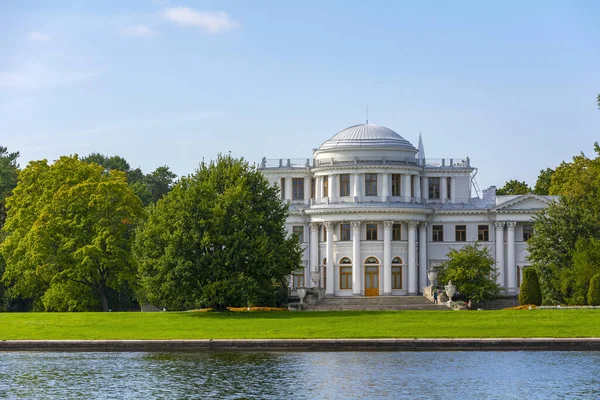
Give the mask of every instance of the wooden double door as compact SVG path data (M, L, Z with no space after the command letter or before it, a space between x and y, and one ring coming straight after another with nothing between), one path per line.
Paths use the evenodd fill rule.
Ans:
M365 265L364 270L364 296L379 296L379 266L373 266Z

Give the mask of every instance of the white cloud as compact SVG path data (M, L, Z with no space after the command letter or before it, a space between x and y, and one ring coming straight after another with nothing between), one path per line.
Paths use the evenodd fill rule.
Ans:
M236 20L232 20L226 12L199 12L189 8L184 7L168 8L164 12L165 19L177 24L187 26L197 26L212 34L216 34L226 32L240 27L240 23Z
M137 25L135 26L131 26L124 28L122 32L124 34L128 36L139 37L149 37L155 35L155 31L144 25Z
M33 31L28 34L29 39L37 41L46 42L50 41L50 39L49 35L37 31Z

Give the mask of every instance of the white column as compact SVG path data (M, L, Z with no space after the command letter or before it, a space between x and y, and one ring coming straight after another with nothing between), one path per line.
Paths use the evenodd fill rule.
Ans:
M504 228L505 222L495 222L495 228L496 256L496 269L498 274L497 283L501 285L503 289L505 287L504 280Z
M334 295L334 287L335 267L333 245L333 233L335 226L335 222L325 222L324 225L327 231L326 234L327 240L326 244L327 262L327 268L326 291L326 295Z
M292 199L292 178L290 177L286 177L285 192L285 199L289 201L293 200Z
M320 264L319 261L319 241L318 243L319 236L319 224L315 223L310 223L310 240L309 244L310 262L310 271L318 270ZM307 278L310 279L310 276Z
M406 174L402 174L402 186L403 184L402 191L403 201L408 202L412 201L411 200L411 184L410 179L411 181L411 175Z
M322 177L320 176L316 176L315 179L315 202L317 203L321 203L322 201Z
M421 181L422 187L422 197L425 203L427 203L428 198L429 194L429 186L428 177L424 176L426 177L422 177Z
M507 285L508 293L512 294L516 293L516 269L515 246L515 230L516 222L507 222L507 260L506 264L507 270Z
M441 203L445 203L448 195L447 190L447 178L445 177L440 177L440 193Z
M383 174L382 175L382 201L386 202L387 201L389 200L390 192L390 174L386 173L385 173Z
M451 201L450 201L452 204L457 203L456 194L456 177L451 177L450 186L451 184L451 194L450 192Z
M304 178L304 202L307 207L310 203L311 195L311 181L312 177L308 176Z
M391 244L393 221L383 221L383 238L384 242L383 265L383 295L391 295L392 290L391 279L391 269L392 253Z
M427 287L427 272L428 268L427 247L427 232L428 222L422 222L419 226L419 288L421 292L426 285Z
M337 190L337 183L336 181L337 175L329 175L328 182L328 195L331 203L332 202L336 202L337 200L338 195Z
M360 175L358 174L354 174L353 177L353 196L355 199L355 201L358 201L360 190Z
M409 280L408 291L410 295L416 295L417 293L418 278L416 262L416 233L417 223L414 221L409 221L408 224L408 278Z
M420 176L414 175L413 177L414 181L414 185L415 191L414 195L416 203L420 203L421 199L421 180Z
M353 295L357 295L360 296L362 292L362 276L361 271L362 261L360 249L361 240L360 239L360 235L361 221L351 221L352 233L353 247L352 256L352 267L352 281Z

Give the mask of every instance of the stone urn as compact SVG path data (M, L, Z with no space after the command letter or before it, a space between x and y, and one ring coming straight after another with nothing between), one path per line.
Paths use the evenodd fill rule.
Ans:
M447 285L445 287L446 294L448 295L448 306L450 307L453 295L455 294L456 290L455 284L454 286L450 280Z
M313 269L310 274L311 281L313 282L313 287L317 287L318 284L320 279L320 273L317 269Z
M306 295L307 289L303 287L300 287L296 289L296 292L300 300L301 305L303 302L303 300Z
M429 270L427 274L431 286L435 287L435 282L437 278L437 274L436 270L432 270Z

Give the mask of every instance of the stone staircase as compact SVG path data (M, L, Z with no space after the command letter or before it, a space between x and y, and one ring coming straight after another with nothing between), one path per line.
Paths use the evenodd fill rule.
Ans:
M436 305L422 296L384 296L362 297L329 297L325 298L315 305L311 305L306 308L307 311L382 311L405 310L430 310L447 311L450 309L445 305Z

